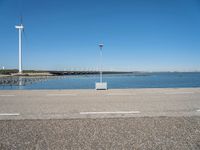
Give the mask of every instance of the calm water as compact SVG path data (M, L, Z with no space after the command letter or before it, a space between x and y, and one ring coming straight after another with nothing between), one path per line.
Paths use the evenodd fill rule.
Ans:
M108 82L108 88L112 89L123 88L161 88L194 87L200 87L200 73L147 73L149 74L140 75L128 74L108 75L104 75L103 78L104 81ZM60 77L50 78L36 82L30 83L24 85L18 86L20 85L0 85L0 90L7 89L94 89L95 85L96 84L94 83L99 81L99 76L97 75L81 75L77 76L64 76Z

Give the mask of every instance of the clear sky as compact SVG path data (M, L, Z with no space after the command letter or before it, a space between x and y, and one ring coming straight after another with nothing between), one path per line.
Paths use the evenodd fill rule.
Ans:
M200 71L200 0L0 0L0 67L4 66L7 68L17 68L18 64L18 31L13 27L20 23L20 14L23 14L23 23L25 27L25 32L23 38L23 65L24 69L56 69L61 70L69 68L94 68L98 66L99 60L99 52L98 43L102 41L105 45L103 51L104 68L110 69L127 70L150 71Z

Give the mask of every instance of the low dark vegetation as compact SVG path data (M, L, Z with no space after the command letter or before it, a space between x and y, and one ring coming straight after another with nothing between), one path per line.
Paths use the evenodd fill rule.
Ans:
M14 73L17 73L19 71L15 69L11 69L9 70L0 70L0 74L6 75L10 75Z
M2 70L1 68L0 73L1 74L6 75L10 75L14 73L18 73L18 70L16 69L10 69ZM42 71L28 70L23 70L23 73L45 73L50 71Z
M62 75L76 75L91 74L99 74L99 71L51 71L35 70L23 70L23 72L24 74L29 73L50 73L50 74L59 76ZM0 70L0 74L6 75L10 75L16 73L18 73L18 70L16 69L10 69L8 70ZM104 71L103 74L126 74L131 72L119 72L113 71L115 72L109 71ZM140 75L139 72L138 75Z

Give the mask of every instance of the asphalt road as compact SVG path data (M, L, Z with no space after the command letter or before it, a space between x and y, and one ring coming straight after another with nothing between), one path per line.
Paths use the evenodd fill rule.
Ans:
M102 118L125 117L157 116L200 116L200 88L192 88L190 89L138 89L116 90L101 91L89 90L66 90L32 91L0 91L0 119L52 119L85 118Z
M132 118L92 119L83 119L41 120L14 120L0 121L0 149L3 150L33 150L48 150L80 149L88 150L92 149L111 150L125 149L130 150L132 149L149 150L153 149L158 150L200 150L200 117L134 117Z
M18 150L29 149L53 149L106 149L154 149L158 150L164 149L185 150L189 149L200 150L200 88L187 88L185 89L138 89L116 90L101 91L89 90L66 90L32 91L0 91L0 149L6 150L14 149Z

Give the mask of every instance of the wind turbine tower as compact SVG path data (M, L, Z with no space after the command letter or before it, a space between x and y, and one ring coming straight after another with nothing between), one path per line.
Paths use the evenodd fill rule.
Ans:
M21 25L16 25L15 28L19 30L19 74L23 73L22 72L22 32L24 27L21 23Z

